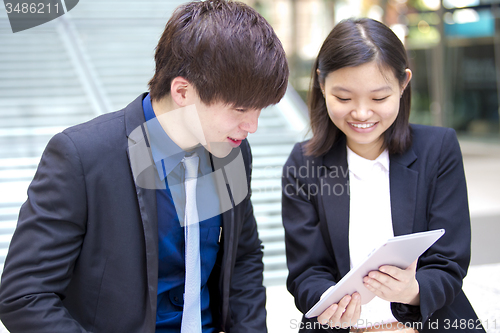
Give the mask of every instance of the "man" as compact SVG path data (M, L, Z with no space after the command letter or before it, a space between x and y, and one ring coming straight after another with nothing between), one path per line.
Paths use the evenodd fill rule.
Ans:
M17 228L11 243L0 286L0 317L10 333L127 332L266 332L265 290L262 284L262 252L250 199L251 154L246 136L256 130L260 109L280 101L287 87L288 69L282 46L268 23L255 11L242 3L212 0L189 3L177 9L167 24L156 50L156 71L149 84L151 92L143 94L121 111L101 116L87 123L70 128L52 138L43 155L35 177L28 190L28 199L21 209Z

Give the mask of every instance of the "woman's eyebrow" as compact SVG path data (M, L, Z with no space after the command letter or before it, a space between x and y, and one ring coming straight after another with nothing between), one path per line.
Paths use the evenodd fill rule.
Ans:
M372 92L388 91L392 91L393 90L392 87L388 86L384 86L379 88L378 88L371 91Z
M388 85L386 86L384 86L370 91L372 92L389 91L390 91L394 90ZM331 91L337 91L348 92L352 92L348 89L340 86L335 86L331 88Z
M339 86L336 86L332 87L331 91L336 91L351 92L351 91L343 87Z

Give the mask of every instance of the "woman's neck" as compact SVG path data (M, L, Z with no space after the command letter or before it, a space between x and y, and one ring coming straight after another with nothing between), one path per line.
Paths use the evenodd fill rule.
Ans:
M362 157L369 160L375 160L383 151L383 136L378 141L372 142L368 144L364 144L353 142L348 139L347 141L347 145L353 152Z

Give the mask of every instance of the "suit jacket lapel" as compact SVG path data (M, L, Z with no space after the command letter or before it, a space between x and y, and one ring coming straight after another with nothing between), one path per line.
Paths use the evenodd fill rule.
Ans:
M146 94L142 94L125 109L125 123L128 140L127 154L134 179L138 202L144 231L147 271L148 288L151 313L154 323L156 316L156 306L158 278L158 225L156 199L156 188L160 188L158 184L157 176L152 157L151 155L144 125L145 121L142 105L142 101Z
M393 228L395 236L412 233L414 220L417 191L418 172L410 169L409 166L418 158L411 147L408 151L400 155L390 155L390 187L391 209Z
M225 326L228 321L229 307L230 282L232 274L233 263L235 260L234 254L235 250L236 225L235 224L235 210L234 206L239 203L235 196L233 189L229 184L233 183L231 177L232 173L227 168L235 157L241 157L240 149L233 149L230 155L223 158L218 158L212 155L212 162L213 170L216 181L216 186L220 202L221 215L222 219L222 236L223 243L219 251L222 251L221 267L222 269L219 281L219 290L221 291L222 325Z
M327 221L328 234L333 248L335 258L341 277L348 273L350 269L350 261L348 235L349 235L349 209L350 205L349 190L349 175L347 163L347 155L345 137L337 142L334 146L324 157L323 164L327 169L324 175L318 177L322 203Z

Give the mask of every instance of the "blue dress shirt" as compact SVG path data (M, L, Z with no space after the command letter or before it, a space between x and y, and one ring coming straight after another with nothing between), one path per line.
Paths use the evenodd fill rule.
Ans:
M172 193L168 184L174 185L182 182L184 175L181 160L187 153L171 140L161 126L153 110L149 94L143 99L143 106L153 159L161 181L165 183L166 188L156 190L158 221L159 255L158 289L157 300L156 333L179 333L181 327L185 273L185 254L184 229L181 225L177 211L174 201L176 194L183 197L184 193ZM210 299L207 281L214 266L219 248L219 241L221 229L221 217L219 215L200 222L201 289L201 309L203 333L210 333L215 332L212 322L212 316L209 305ZM209 153L201 146L195 150L200 157L200 173L204 175L212 172Z

